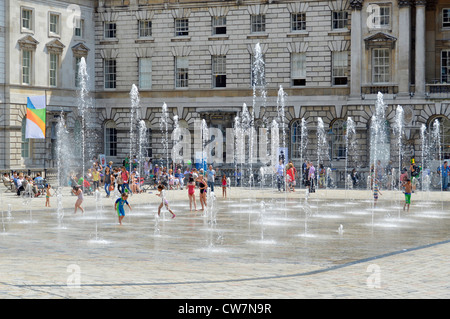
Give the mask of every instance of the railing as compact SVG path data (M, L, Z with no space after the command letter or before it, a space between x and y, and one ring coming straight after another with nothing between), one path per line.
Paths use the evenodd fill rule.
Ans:
M397 94L398 92L398 86L396 85L369 85L367 86L362 86L361 89L361 93L364 94L378 94L379 91L383 94Z
M430 94L443 94L448 95L450 92L450 84L444 83L438 83L436 84L427 84L426 87L426 92L428 92Z

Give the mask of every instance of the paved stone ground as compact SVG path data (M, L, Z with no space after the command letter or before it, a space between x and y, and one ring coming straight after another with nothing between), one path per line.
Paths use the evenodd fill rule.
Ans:
M235 189L230 189L228 198L224 199L218 191L213 214L189 211L186 190L168 191L169 202L178 217L171 219L167 211L158 219L155 215L159 199L154 192L134 195L129 200L134 209L127 212L123 226L118 225L110 197L96 201L95 196L85 196L86 214L73 214L74 197L65 188L61 202L65 217L58 221L56 197L51 198L52 207L44 208L44 198L36 198L28 202L4 192L0 198L1 223L0 228L0 299L32 298L80 298L235 299L364 298L450 298L450 292L450 235L450 194L437 192L414 194L410 213L402 211L402 193L395 191L384 191L376 208L372 203L370 191L319 190L306 200L304 190L286 194L267 189ZM344 231L338 232L341 224Z

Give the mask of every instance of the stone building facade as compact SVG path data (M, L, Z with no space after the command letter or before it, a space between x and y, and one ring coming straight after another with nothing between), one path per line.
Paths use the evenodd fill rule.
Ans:
M386 118L390 125L388 146L389 158L398 160L398 148L392 127L398 104L402 106L405 114L403 144L404 165L412 157L421 162L422 146L420 131L423 123L430 131L435 118L441 122L441 158L448 158L450 118L448 74L450 66L450 2L442 0L398 1L373 0L295 1L222 1L120 0L76 1L83 23L83 38L73 36L73 25L62 26L71 36L52 37L48 32L28 33L18 29L22 7L31 7L35 14L34 25L47 29L50 12L59 12L61 19L74 13L68 9L75 1L18 1L0 0L7 12L0 20L0 34L3 45L0 66L6 66L0 118L0 139L3 145L0 167L52 167L51 148L57 137L51 134L53 122L48 122L48 138L44 141L30 141L28 157L20 151L21 123L25 113L26 95L46 93L49 103L49 120L64 111L69 131L76 135L80 131L75 80L75 56L86 56L93 108L89 115L95 132L94 153L105 154L108 160L120 163L129 151L133 128L130 132L130 90L134 83L139 89L140 109L134 118L144 120L150 141L145 154L158 162L166 157L162 141L165 133L162 129L163 105L167 106L169 135L172 131L175 115L181 127L189 129L193 157L198 148L194 147L195 125L204 118L208 127L221 129L226 140L226 128L233 128L235 117L241 115L244 103L255 115L255 127L263 127L278 117L278 95L281 86L285 94L285 141L290 157L297 165L305 158L317 160L317 129L319 117L323 120L327 134L327 164L339 169L344 166L345 152L344 138L347 118L351 117L356 124L358 152L351 165L366 169L370 164L370 125L378 93L383 93L386 106ZM35 82L30 84L21 83L19 75L21 46L35 46L34 66ZM48 85L47 70L48 51L52 46L61 54L58 84L52 87ZM257 43L261 49L264 66L264 81L258 80L253 69ZM300 142L299 122L306 121L308 136L307 150L299 152ZM225 160L228 145L224 146L222 151Z

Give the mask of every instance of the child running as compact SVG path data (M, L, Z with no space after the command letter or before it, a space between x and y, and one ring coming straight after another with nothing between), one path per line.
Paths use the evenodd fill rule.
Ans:
M160 211L164 204L168 210L172 215L172 218L176 218L174 217L176 216L169 207L168 201L166 200L165 195L165 188L163 185L159 185L158 188L159 194L155 194L160 197L162 201L158 208L158 216L160 216Z
M196 206L195 191L195 182L193 178L191 177L187 185L188 189L188 194L190 207L190 211L192 211L192 203L194 204L194 208L196 212L197 210Z
M377 201L378 199L378 195L382 195L382 194L379 189L378 179L374 179L373 189L374 201L374 207L376 207Z
M412 188L412 184L410 179L406 179L406 182L404 186L405 190L404 195L405 193L405 203L403 209L404 211L407 205L407 211L408 213L409 211L411 199Z
M51 194L50 191L51 187L50 184L45 185L47 186L46 191L46 198L45 207L50 207L50 198Z
M115 210L117 211L119 223L121 227L122 225L122 221L125 216L125 214L124 205L126 204L129 208L131 211L131 207L127 200L128 198L128 194L125 192L121 194L121 198L118 198L115 203Z

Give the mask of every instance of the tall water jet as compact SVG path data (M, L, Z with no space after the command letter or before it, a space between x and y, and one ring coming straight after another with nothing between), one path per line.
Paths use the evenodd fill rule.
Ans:
M238 175L242 174L242 164L244 161L245 156L244 147L244 143L240 120L239 116L236 116L234 120L234 125L233 129L234 137L234 145L235 153L234 151L235 171L235 186L238 186L238 179L241 177ZM240 172L238 172L238 166L240 163Z
M255 52L254 59L252 67L252 72L253 80L252 84L253 92L253 112L252 114L254 120L256 112L256 117L259 117L260 111L261 106L265 107L267 96L265 77L265 64L260 44L256 43L254 51ZM260 99L260 101L257 100Z
M138 146L139 152L139 159L138 157L139 163L139 177L143 176L142 171L142 164L145 158L144 151L146 146L148 145L147 128L146 124L144 120L140 120L139 123L139 148Z
M428 191L430 190L430 186L431 180L430 171L427 159L428 159L428 147L427 138L426 125L422 123L420 131L421 141L421 153L422 169L421 173L422 183L422 191Z
M81 118L81 136L82 156L81 160L82 164L82 177L85 178L86 152L90 155L90 149L86 150L86 133L88 130L87 124L86 122L89 109L92 108L92 103L90 102L88 84L89 76L88 76L86 60L83 56L79 62L78 75L79 86L78 93L78 112Z
M275 182L277 178L276 175L277 173L275 168L279 161L278 159L279 139L279 127L278 123L275 119L272 121L271 128L271 164L273 168L272 181L272 187L274 187L274 180Z
M432 158L434 162L438 162L439 171L443 170L442 169L442 157L441 140L440 127L440 123L438 119L435 119L433 123L432 132L431 130L433 144L432 145L432 149L434 150ZM440 180L439 184L440 184L441 191L443 191L443 181L441 176Z
M56 186L57 212L58 224L61 229L63 226L64 210L62 200L62 191L64 183L64 179L63 176L68 176L67 168L72 166L69 162L69 155L71 151L70 147L69 138L69 134L66 128L64 117L62 111L61 113L56 127L57 133L57 177L58 183Z
M308 131L306 121L303 117L301 120L301 134L300 153L301 162L303 165L304 160L306 157L306 153L308 142Z
M173 161L175 165L182 162L182 156L180 156L180 151L176 146L177 143L179 143L180 135L180 130L178 118L178 114L173 117L173 126L174 128L172 134L172 139L174 143L173 147L172 148L172 152L171 156Z
M166 155L166 165L168 169L169 167L169 156L168 151L169 147L168 128L168 123L169 119L167 107L166 103L165 102L162 106L162 114L160 122L160 129L162 133L162 143L165 155Z
M129 169L131 173L132 167L133 149L136 145L134 134L134 128L137 127L137 122L139 121L140 113L140 101L139 92L137 86L133 84L129 94L130 96L130 125L129 160Z
M285 100L286 94L284 91L282 86L280 85L277 96L277 114L281 124L282 130L282 141L283 149L285 149L286 145L286 135L285 114Z
M350 176L348 170L349 162L349 158L350 154L353 154L353 151L356 151L355 145L356 139L355 123L351 117L348 117L346 125L347 129L346 128L345 140L346 144L345 173L345 180L346 188L352 188L352 179L348 176Z
M243 104L242 113L240 118L241 120L240 124L242 141L244 144L244 153L247 149L249 150L248 163L249 163L248 168L248 172L249 170L248 176L249 186L251 187L253 183L253 175L252 166L253 162L254 142L255 135L254 134L254 119L253 115L249 111L246 104ZM249 138L249 142L248 147L245 147L245 140L247 135Z
M316 171L317 179L318 181L320 177L319 174L320 170L319 169L321 162L322 161L327 160L329 155L328 152L328 147L327 138L325 130L324 123L321 117L318 118L317 135L317 166ZM325 184L328 185L328 176Z
M207 168L207 163L208 155L206 151L206 146L209 140L209 132L207 124L205 119L202 119L201 124L201 131L202 145L202 149L201 156L202 154L201 165L201 169L202 167L205 171Z
M377 168L378 162L381 165L386 164L389 160L389 150L390 146L388 142L387 129L387 122L385 116L385 112L386 106L383 100L383 94L379 92L377 96L377 100L375 104L375 111L373 114L371 122L370 141L370 162L374 170L374 174L372 178L376 178L378 174L382 174Z
M401 184L400 177L402 170L402 141L404 122L404 116L403 107L399 105L398 105L396 110L395 121L395 127L394 132L397 137L398 151L398 158L399 178L398 182L399 184L399 190Z

